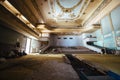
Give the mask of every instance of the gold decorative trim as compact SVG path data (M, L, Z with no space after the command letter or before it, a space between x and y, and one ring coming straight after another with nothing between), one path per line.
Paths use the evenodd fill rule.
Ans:
M88 6L90 2L90 0L84 0L86 1L82 0L81 0L76 4L70 8L66 8L61 5L59 1L60 0L50 0L49 3L51 10L52 13L54 14L56 12L55 5L56 5L61 9L61 13L59 13L59 15L55 17L56 16L52 15L55 19L62 20L67 20L65 19L60 18L65 14L68 14L69 13L68 17L69 15L70 17L71 18L67 19L68 21L77 20L82 16L85 10ZM73 11L72 13L72 11L79 7L80 3L82 5L81 8L80 10L79 8L78 15L75 15ZM61 7L60 8L60 6L61 6Z

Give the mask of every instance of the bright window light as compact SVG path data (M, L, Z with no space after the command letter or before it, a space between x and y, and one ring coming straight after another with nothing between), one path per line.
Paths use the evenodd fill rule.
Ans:
M30 51L30 45L31 39L29 38L27 38L26 47L26 51L25 51L28 55Z

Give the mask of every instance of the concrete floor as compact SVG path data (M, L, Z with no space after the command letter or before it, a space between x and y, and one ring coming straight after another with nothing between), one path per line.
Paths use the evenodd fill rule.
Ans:
M4 63L0 63L0 80L80 80L78 76L74 70L73 69L71 65L66 63L65 59L63 57L64 54L44 54L40 55L29 55L18 58L13 59L9 59L5 62ZM74 55L80 59L83 59L98 65L106 68L107 69L111 70L116 73L120 74L120 56L111 55L107 55L91 54L72 54Z
M64 55L52 55L48 54L50 55L28 55L20 58L12 59L11 59L4 63L0 64L0 80L80 80L78 76L70 64L65 63L63 56Z

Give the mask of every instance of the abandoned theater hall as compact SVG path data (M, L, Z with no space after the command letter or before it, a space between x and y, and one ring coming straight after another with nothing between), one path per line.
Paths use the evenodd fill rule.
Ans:
M120 80L120 0L0 0L0 80Z

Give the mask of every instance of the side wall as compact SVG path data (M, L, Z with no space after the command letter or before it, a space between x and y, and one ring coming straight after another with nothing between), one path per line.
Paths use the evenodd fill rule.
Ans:
M6 27L2 25L0 25L0 54L8 53L11 51L9 50L15 49L16 42L19 41L21 49L22 52L23 50L26 51L26 45L27 39L28 37L21 34L17 32ZM40 44L41 43L37 40L29 38L31 39L30 49L29 53L35 52L39 52Z
M101 18L100 24L101 22L101 29L98 30L93 33L94 34L95 34L97 38L97 42L95 44L99 46L105 47L111 49L116 49L120 50L120 14L119 16L120 10L120 6L116 7L118 8L115 8L112 12L107 15L102 19Z
M0 38L0 44L5 45L3 44L8 45L10 45L14 47L17 41L19 41L22 49L24 50L25 49L26 41L26 37L24 35L17 33L17 32L5 27L1 25L0 26L0 36L1 40ZM1 45L1 47L2 47L2 46Z

